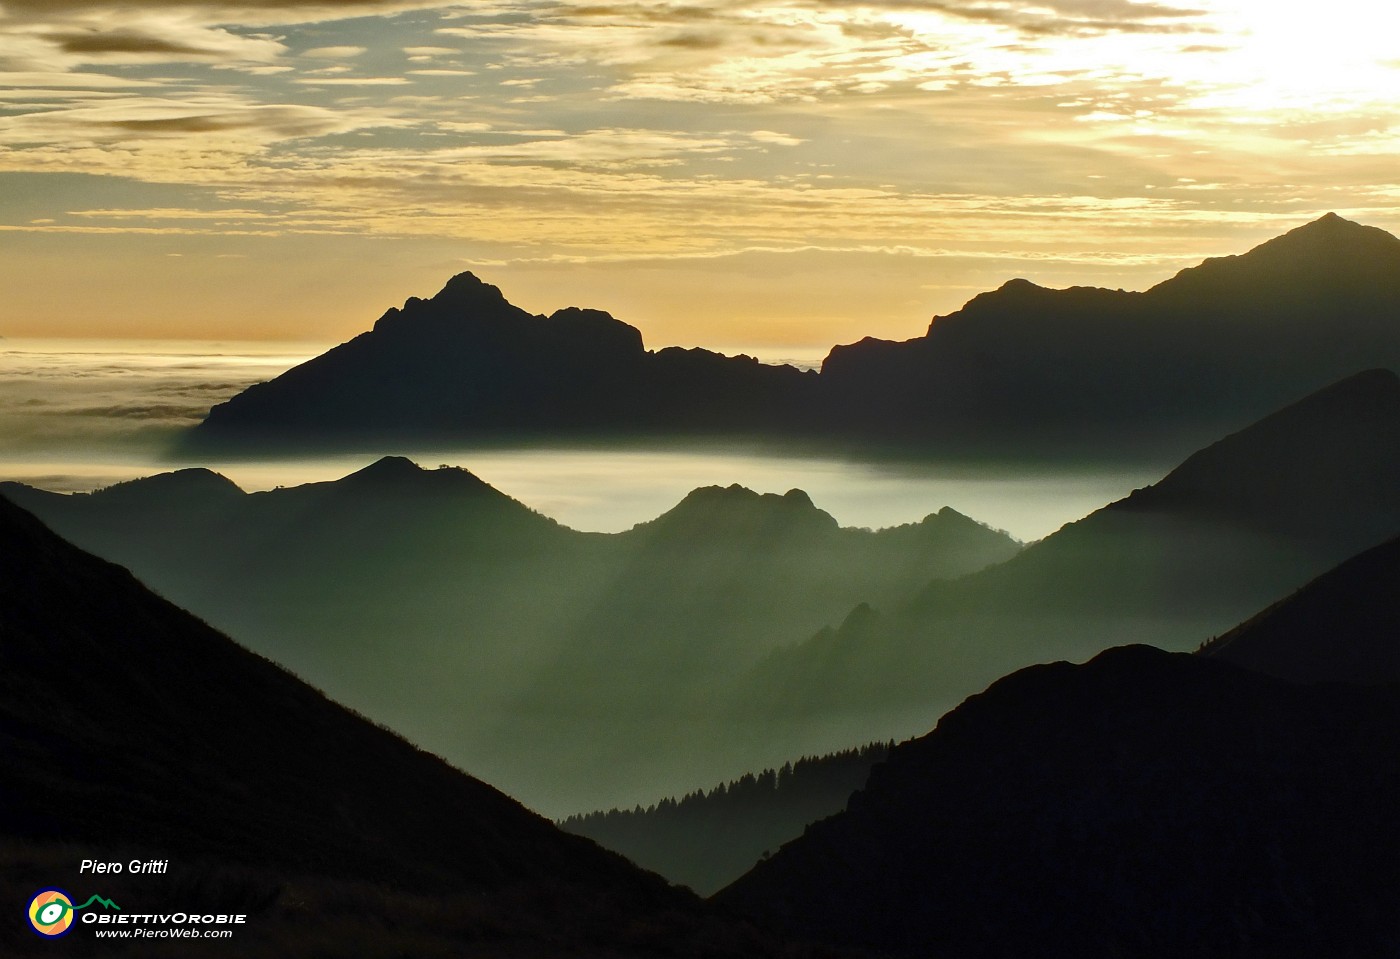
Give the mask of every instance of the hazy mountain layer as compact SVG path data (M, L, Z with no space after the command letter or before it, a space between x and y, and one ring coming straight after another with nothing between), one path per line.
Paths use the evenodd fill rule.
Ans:
M1393 954L1400 927L1394 905L1400 878L1400 696L1395 687L1297 686L1207 659L1138 646L1109 650L1086 665L1033 666L998 682L942 719L932 734L896 747L842 814L817 824L717 897L721 903L817 940L855 944L914 956L979 957L1268 957L1379 957Z
M783 844L801 835L807 825L843 810L851 794L864 786L872 766L885 759L890 745L876 744L824 756L805 758L702 791L698 790L677 800L671 797L650 806L570 817L559 824L566 830L588 837L671 880L707 896L728 885Z
M191 470L120 485L88 495L60 496L10 484L3 489L81 545L132 568L153 588L366 713L535 803L560 813L654 799L798 753L750 728L717 726L716 695L779 643L799 641L865 599L900 603L933 577L963 574L1015 555L1019 544L948 509L915 524L879 531L843 529L799 491L765 496L738 487L697 490L661 518L619 535L577 533L533 512L460 469L425 470L391 457L337 482L246 494L209 471Z
M838 711L866 718L858 735L895 736L923 710L945 708L1015 668L1059 658L1081 660L1108 646L1132 640L1188 651L1338 563L1400 532L1400 377L1372 370L1320 391L1195 454L1158 483L1073 523L1005 563L957 580L933 583L911 603L886 611L861 605L840 626L772 656L754 672L747 695L750 708L799 723L803 715L827 720Z
M645 351L639 331L601 311L566 308L548 317L528 315L471 274L455 276L436 296L387 311L370 331L211 410L192 438L199 443L318 444L384 449L415 441L481 436L575 437L628 435L751 436L930 451L944 455L1087 456L1176 455L1311 390L1366 367L1400 368L1400 239L1330 214L1241 255L1209 260L1142 293L1083 288L1050 291L1020 278L976 297L954 314L934 318L925 336L902 342L867 339L831 350L819 375L696 350Z
M516 802L345 709L142 587L127 571L82 552L53 535L30 515L0 498L0 741L4 755L1 877L14 903L46 884L74 885L152 912L199 909L253 914L232 943L220 941L220 955L559 955L630 955L687 947L709 924L687 897L586 840L563 833ZM173 867L161 876L78 876L80 859L166 859ZM9 922L0 943L6 955L26 954L40 940ZM733 929L708 946L740 955L767 946ZM190 955L199 943L138 943L137 955Z

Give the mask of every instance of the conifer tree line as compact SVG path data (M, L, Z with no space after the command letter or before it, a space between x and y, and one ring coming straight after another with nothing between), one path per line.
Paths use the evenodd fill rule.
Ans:
M560 823L564 829L588 837L631 858L635 862L705 896L723 887L783 844L799 836L807 825L842 810L851 794L863 787L872 766L884 760L893 742L869 744L818 757L805 757L776 769L768 768L704 790L696 790L677 799L669 796L649 806L623 810L615 809L568 817Z

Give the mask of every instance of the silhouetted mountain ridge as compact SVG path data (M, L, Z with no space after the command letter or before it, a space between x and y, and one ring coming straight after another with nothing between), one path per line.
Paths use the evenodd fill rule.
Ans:
M720 902L810 938L917 956L990 957L1290 957L1389 955L1400 933L1393 902L1400 881L1400 819L1400 698L1395 687L1295 686L1206 659L1139 646L1109 650L1083 665L1033 666L1005 678L943 717L931 734L897 746L843 813L815 825L717 897Z
M299 437L304 440L347 436L399 440L412 437L558 432L607 435L678 424L689 430L727 430L736 414L750 416L756 425L778 422L805 396L814 377L791 368L766 367L747 357L727 357L701 350L645 351L639 330L599 310L566 308L547 317L529 314L507 302L499 289L463 272L430 299L412 298L381 316L372 330L212 409L200 434ZM697 388L711 393L703 407L691 402Z
M1094 456L1173 455L1218 435L1232 423L1264 415L1289 399L1367 367L1400 368L1400 239L1331 214L1236 256L1209 259L1142 293L1079 287L1053 291L1018 277L931 322L925 335L902 343L868 338L831 349L818 375L696 349L645 350L639 330L601 311L572 308L537 317L509 304L498 289L464 272L428 301L414 298L384 314L371 331L214 408L194 434L197 441L324 442L353 446L486 435L542 438L672 434L779 438L929 451L946 455Z
M1393 539L1351 559L1201 648L1200 654L1296 682L1344 682L1362 684L1400 684L1400 539Z

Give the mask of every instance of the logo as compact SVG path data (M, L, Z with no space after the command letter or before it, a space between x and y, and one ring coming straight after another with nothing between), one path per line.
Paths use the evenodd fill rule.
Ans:
M71 897L64 891L56 889L46 889L37 893L30 901L27 913L30 924L37 934L50 938L58 938L70 932L74 922L74 913L95 903L120 911L114 902L95 895L81 905L74 906Z

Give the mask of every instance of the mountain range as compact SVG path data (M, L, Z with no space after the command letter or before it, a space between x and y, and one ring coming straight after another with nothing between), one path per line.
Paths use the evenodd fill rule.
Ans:
M362 711L554 816L647 803L805 755L913 735L965 697L1015 669L1059 658L1082 660L1125 640L1190 651L1342 561L1400 532L1400 378L1380 369L1354 375L1205 447L1159 481L1026 548L948 509L909 526L875 532L842 528L803 493L761 494L739 487L698 489L658 519L617 535L581 533L561 527L460 469L425 470L392 456L336 482L247 494L208 471L186 471L69 497L10 485L3 490L81 546L129 566L160 592Z
M1400 799L1400 634L1395 628L1400 540L1391 540L1343 563L1192 656L1138 645L1107 650L1084 665L1061 663L1029 667L996 682L940 719L933 732L895 747L841 813L816 823L716 897L723 905L806 938L900 955L1059 957L1381 957L1393 954L1400 930L1393 903L1400 886L1400 826L1393 812Z
M1254 959L1389 956L1400 936L1393 900L1400 889L1400 694L1394 678L1397 542L1393 538L1345 562L1190 657L1138 645L1111 649L1082 664L1035 665L1001 679L942 718L932 733L893 748L839 814L814 824L714 899L734 922L584 840L566 836L500 793L360 718L146 590L127 571L79 551L0 498L0 735L6 755L0 889L17 902L41 884L73 880L81 852L174 862L168 877L106 877L101 892L130 904L168 903L251 914L241 942L205 952L187 943L143 944L140 955L577 955L836 956L847 946L862 955L1161 957L1192 955ZM1326 471L1283 480L1256 499L1236 497L1218 471L1235 472L1246 449L1270 470L1280 442L1302 441L1301 424L1345 434L1359 396L1383 414L1393 375L1363 373L1204 450L1139 498L1281 529L1302 543L1334 547L1341 540L1303 512L1282 510L1295 482L1316 490ZM422 471L393 459L329 492L359 506L366 487L397 478L462 484L458 471ZM109 494L130 503L188 509L182 480L166 477ZM1384 416L1337 449L1352 455L1334 467L1385 488L1389 475L1357 458L1356 437L1388 445ZM43 943L0 930L6 955L39 955ZM224 498L245 496L203 473L190 485ZM756 777L722 791L746 799L767 782ZM820 944L807 951L762 929ZM1338 682L1328 665L1370 684ZM1335 528L1356 536L1363 526L1340 521ZM500 496L475 480L473 495ZM1233 501L1267 509L1219 509Z
M256 449L313 444L380 449L484 437L587 438L629 435L742 436L954 455L1035 456L1178 456L1229 429L1362 368L1400 369L1400 239L1330 214L1237 256L1210 259L1140 293L1087 288L1050 290L1019 278L971 300L958 312L933 318L925 335L901 343L870 338L832 349L817 374L699 350L645 350L639 330L601 311L569 308L547 317L529 315L470 273L458 274L432 299L413 298L384 314L367 333L213 408L189 439L196 449L239 443Z
M753 931L718 923L693 898L584 839L564 833L503 794L353 713L148 591L126 571L60 540L29 514L0 497L0 745L6 758L0 777L0 889L13 905L48 885L100 893L128 912L247 913L232 942L146 941L110 952L148 956L204 955L513 956L687 954L777 954ZM157 860L166 864L157 875L81 875L80 861ZM52 955L53 946L11 921L0 932L4 955Z
M885 611L865 603L854 608L837 628L820 631L806 642L777 651L751 673L746 697L750 708L797 725L841 713L863 716L870 724L851 730L856 737L887 738L908 727L921 710L939 712L1015 668L1055 659L1082 660L1105 648L1131 641L1188 652L1344 560L1400 532L1400 376L1376 369L1329 386L1199 451L1158 482L1067 526L1007 561L961 578L931 583L914 599Z
M554 814L640 802L786 758L787 745L716 727L715 696L781 643L800 640L863 600L897 604L937 577L961 575L1014 556L1020 544L947 508L914 524L877 531L843 528L800 490L764 495L737 486L698 489L658 519L616 535L577 532L550 521L461 469L423 470L404 458L388 457L338 481L248 494L208 470L183 470L80 495L60 495L9 483L0 489L76 543L135 571L150 587L365 713Z

